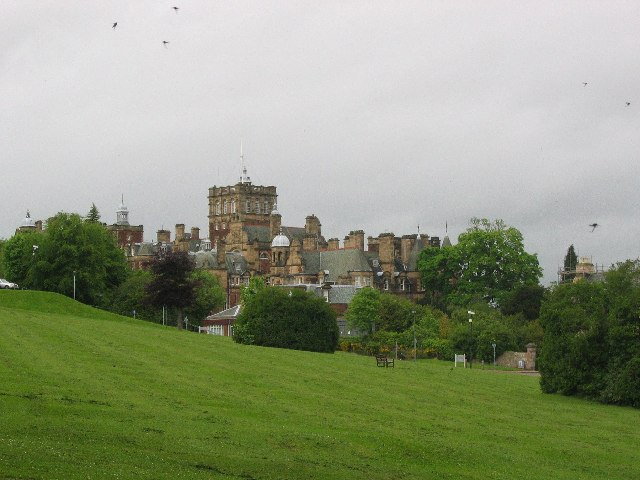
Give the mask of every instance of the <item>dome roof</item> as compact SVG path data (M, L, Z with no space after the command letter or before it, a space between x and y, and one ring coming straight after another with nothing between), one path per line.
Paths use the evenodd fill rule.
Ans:
M280 230L280 232L277 236L276 235L272 241L271 246L272 248L277 247L289 247L290 245L290 241L287 236L285 236Z
M21 226L24 227L35 227L35 224L32 218L31 219L30 213L31 212L27 211L26 216L23 221Z

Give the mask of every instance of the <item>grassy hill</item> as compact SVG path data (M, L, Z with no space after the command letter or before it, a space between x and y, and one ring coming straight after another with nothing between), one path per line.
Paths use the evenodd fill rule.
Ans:
M0 479L136 478L343 479L621 479L640 478L640 411L540 393L537 378L478 369L451 369L451 364L437 361L396 362L396 369L377 369L374 359L342 353L320 354L237 345L227 338L190 333L118 316L87 307L62 296L42 292L0 291Z

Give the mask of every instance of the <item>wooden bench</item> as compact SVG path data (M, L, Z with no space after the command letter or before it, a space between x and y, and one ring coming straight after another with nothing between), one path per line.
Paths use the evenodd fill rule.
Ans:
M394 360L393 358L389 358L384 355L379 354L375 356L376 358L377 366L379 367L383 367L387 368L390 367L394 368Z

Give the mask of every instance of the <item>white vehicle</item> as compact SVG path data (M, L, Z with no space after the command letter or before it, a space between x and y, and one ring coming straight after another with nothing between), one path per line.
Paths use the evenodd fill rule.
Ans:
M0 279L0 289L18 289L19 287L17 284L10 282L5 279Z

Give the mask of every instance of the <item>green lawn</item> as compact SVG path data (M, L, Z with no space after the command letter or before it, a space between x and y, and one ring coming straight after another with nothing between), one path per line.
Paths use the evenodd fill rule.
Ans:
M452 363L434 361L396 362L396 369L377 368L374 359L345 353L321 354L237 345L229 339L180 331L95 310L54 294L0 290L0 479L148 478L304 479L627 479L640 478L640 411L540 393L537 378L478 369L451 368Z

